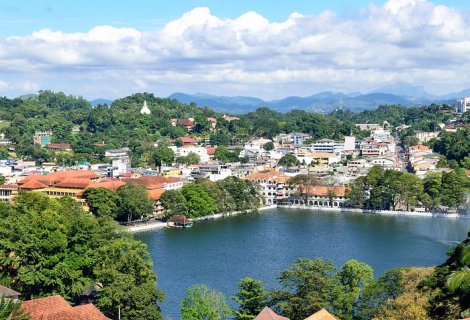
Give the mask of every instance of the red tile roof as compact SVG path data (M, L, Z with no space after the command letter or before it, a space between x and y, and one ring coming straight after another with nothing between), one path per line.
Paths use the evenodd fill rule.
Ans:
M190 127L194 126L194 125L193 121L192 121L188 119L178 119L178 124L182 125L183 126Z
M340 196L344 197L345 195L346 187L342 186L314 186L316 187L312 187L306 192L310 195L317 196L328 196L329 191L333 191L334 195L336 196Z
M216 150L216 148L214 147L207 147L206 150L207 150L207 154L210 155L214 155Z
M153 176L141 176L143 177L135 178L129 178L123 179L124 182L129 183L134 183L143 185L147 190L159 189L163 189L165 185L165 183L173 183L181 181L181 180L182 179L173 177Z
M97 188L101 187L115 192L120 187L127 184L123 181L115 178L109 178L111 179L106 179L99 182L92 182L89 186L88 184L87 189L90 188Z
M29 175L24 179L18 182L19 185L22 185L29 181L33 180L51 186L62 181L62 180L72 178L80 178L97 179L101 176L91 171L85 170L71 170L65 171L52 172L45 175Z
M189 137L184 136L186 137L180 137L179 140L180 138L182 142L185 143L194 143L198 142L194 139Z
M90 179L86 178L67 178L54 185L54 187L63 188L73 188L84 189L86 188L92 183Z
M36 189L40 189L47 188L48 186L36 180L31 180L24 183L19 186L20 189L29 189L31 190Z
M91 304L73 307L63 298L57 295L55 296L45 297L22 302L21 308L30 314L30 320L111 320L106 317L95 307Z
M148 190L157 189L162 189L164 185L165 179L164 177L160 176L141 176L143 177L135 178L129 178L123 179L124 182L129 183L134 183L142 185Z
M147 191L148 195L148 197L155 201L159 200L162 195L165 191L165 189L152 189L154 190L149 190Z
M268 307L265 307L257 316L254 320L289 320L288 318L281 316L277 314L272 310Z
M2 184L4 185L0 185L0 189L9 189L14 190L18 189L18 185L14 184Z

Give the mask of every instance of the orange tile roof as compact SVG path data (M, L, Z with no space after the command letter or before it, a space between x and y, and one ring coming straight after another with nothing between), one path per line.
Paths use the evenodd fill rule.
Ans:
M123 181L118 179L112 178L109 179L106 179L99 182L92 182L89 186L88 184L87 189L90 188L97 188L101 187L115 192L120 187L127 184Z
M258 180L269 179L281 176L283 175L278 172L274 171L268 171L266 172L262 172L250 174L246 176L245 175L245 179L252 180Z
M333 191L336 197L337 196L345 196L346 188L347 187L341 186L316 186L308 189L307 192L309 195L318 196L328 196L328 191Z
M289 320L288 318L281 316L277 314L272 310L268 307L265 307L257 316L254 320Z
M410 148L413 150L429 150L431 149L427 146L423 145L415 145Z
M32 180L40 182L49 186L56 184L67 178L80 178L97 179L101 176L91 171L85 170L71 170L65 171L52 172L45 175L30 175L17 183L20 185Z
M330 313L325 309L324 308L313 314L304 320L337 320L337 318Z
M161 189L164 188L164 184L167 183L172 183L181 181L181 179L173 177L153 176L141 176L143 177L135 178L127 178L123 179L124 182L129 183L134 183L143 185L147 190L157 189Z
M210 155L214 155L216 150L216 148L214 147L207 147L206 150L207 150L207 154Z
M62 297L58 295L46 297L22 302L21 308L30 314L30 320L111 320L104 316L96 307L91 304L89 304L73 307Z
M24 183L19 186L20 189L41 189L49 187L47 185L40 182L36 180L31 180Z
M61 181L60 182L55 184L54 187L63 188L73 188L84 189L86 188L92 183L90 179L86 178L66 178Z
M18 185L14 184L2 184L4 185L0 185L0 189L10 189L14 190L18 189Z
M157 200L159 200L162 195L165 191L165 189L152 189L154 190L149 190L147 191L148 195L148 197L156 201Z

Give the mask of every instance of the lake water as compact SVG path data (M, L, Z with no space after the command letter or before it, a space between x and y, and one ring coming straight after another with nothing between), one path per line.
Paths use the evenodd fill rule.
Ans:
M299 257L332 259L336 266L340 266L349 259L353 258L367 263L373 267L376 277L389 268L407 266L431 266L445 262L447 249L465 239L470 227L470 219L457 219L351 214L294 209L274 209L254 215L233 217L225 219L195 223L192 229L173 229L155 230L136 234L136 238L147 243L154 262L154 268L158 277L158 287L165 292L166 298L162 306L163 315L174 320L179 318L179 307L188 287L195 284L206 284L210 287L224 293L231 304L230 296L236 293L238 281L245 276L263 280L269 289L277 285L276 277Z

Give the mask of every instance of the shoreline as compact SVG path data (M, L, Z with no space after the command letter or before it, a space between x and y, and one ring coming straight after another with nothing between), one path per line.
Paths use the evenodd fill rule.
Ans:
M133 233L165 228L168 224L166 222L156 221L149 222L138 224L131 226L126 226L125 229L129 232ZM237 216L245 213L248 211L234 211L236 212L223 213L219 213L196 218L190 220L197 221L205 221L219 219L227 217ZM258 211L263 211L272 209L276 209L277 207L275 204L270 206L265 206L258 208Z
M348 213L356 213L374 215L397 216L431 217L429 218L437 217L459 219L470 219L470 215L464 215L456 213L449 214L441 212L439 213L426 212L404 211L382 210L372 210L348 208L322 207L313 207L297 205L284 205L282 206L274 205L266 206L258 208L258 211L263 211L280 208L291 209L301 209L315 211L324 211ZM165 228L168 224L166 222L156 221L153 221L126 227L124 228L129 232L133 233ZM241 215L246 213L246 211L234 211L236 212L224 213L226 214L219 213L192 219L194 221L206 221Z

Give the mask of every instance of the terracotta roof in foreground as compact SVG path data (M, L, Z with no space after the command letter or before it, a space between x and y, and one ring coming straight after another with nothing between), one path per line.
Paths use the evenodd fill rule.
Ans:
M281 316L277 314L272 310L268 307L265 307L258 315L254 320L289 320L288 318Z
M21 308L30 314L30 320L111 320L106 317L94 306L90 304L73 307L62 297L58 295L40 298L22 302Z
M324 308L313 314L304 320L338 320L337 318L330 313L325 309Z

